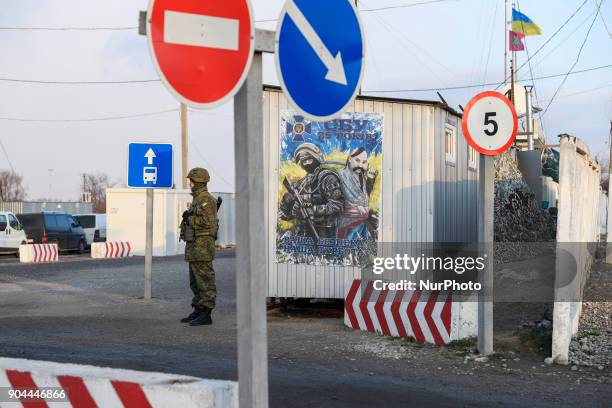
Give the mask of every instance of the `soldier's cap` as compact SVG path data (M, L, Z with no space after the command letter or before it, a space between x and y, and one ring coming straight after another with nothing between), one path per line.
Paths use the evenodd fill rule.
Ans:
M293 157L295 162L297 163L304 157L302 156L308 155L312 157L322 163L323 161L323 157L320 148L314 144L306 142L301 144L295 149Z
M194 182L203 183L207 183L210 181L210 177L209 173L206 169L197 167L190 170L187 176L187 178Z

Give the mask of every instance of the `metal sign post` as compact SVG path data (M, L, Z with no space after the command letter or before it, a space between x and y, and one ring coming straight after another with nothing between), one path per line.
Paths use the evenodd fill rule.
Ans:
M260 237L266 231L264 189L264 158L262 84L262 52L273 52L274 32L256 30L256 52L246 81L234 98L234 104L236 220L236 266L237 304L238 356L239 403L240 407L264 408L268 406L268 366L266 301L267 276L265 240Z
M477 347L479 352L484 355L493 354L493 294L494 250L494 181L495 173L494 164L495 156L500 154L509 149L515 139L518 127L518 121L515 108L505 96L496 92L487 91L474 96L467 105L462 118L462 128L465 138L472 147L480 153L479 195L478 204L478 239L482 255L485 259L485 267L479 274L479 280L483 288L478 293L478 334Z
M479 197L478 208L478 233L480 245L484 247L486 256L485 263L485 268L479 273L479 279L483 288L478 294L478 331L477 348L480 354L488 355L493 353L493 303L492 299L493 293L493 278L494 256L493 251L494 229L494 156L480 155L480 162Z
M146 231L145 254L144 292L144 299L150 300L152 296L152 258L153 236L153 216L154 194L154 188L146 188Z

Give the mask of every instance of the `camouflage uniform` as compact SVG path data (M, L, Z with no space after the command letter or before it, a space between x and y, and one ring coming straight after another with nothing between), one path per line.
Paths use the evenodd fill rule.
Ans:
M185 259L189 264L189 271L190 287L194 295L191 303L194 308L204 308L214 309L216 301L216 294L215 275L213 267L213 261L215 253L215 241L218 228L217 209L217 201L207 190L206 183L198 183L197 187L192 191L193 200L184 217L181 227L181 238L186 241ZM208 182L208 173L206 172L206 182ZM190 171L191 175L197 169Z

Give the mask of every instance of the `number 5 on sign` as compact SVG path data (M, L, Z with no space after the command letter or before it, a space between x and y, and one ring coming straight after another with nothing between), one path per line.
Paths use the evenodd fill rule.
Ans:
M518 121L516 111L513 105L503 94L491 91L486 91L478 94L469 101L463 115L462 122L462 127L464 135L467 140L472 147L482 154L491 156L500 154L509 148L515 140L518 126Z

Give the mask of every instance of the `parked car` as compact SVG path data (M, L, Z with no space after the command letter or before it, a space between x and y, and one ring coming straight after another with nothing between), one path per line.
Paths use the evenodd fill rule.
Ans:
M86 239L86 244L89 248L93 242L106 242L106 214L86 214L84 215L75 215L74 217L79 223L83 228L85 233Z
M84 253L86 242L85 233L80 224L76 221L72 215L64 212L42 212L38 213L18 214L17 217L21 223L28 237L35 243L57 243L59 251L76 251L79 253Z
M0 212L0 253L19 253L19 246L27 243L27 236L20 222L12 212Z

